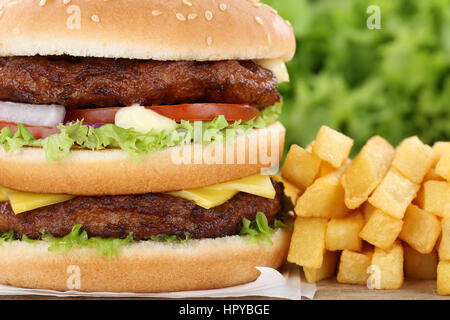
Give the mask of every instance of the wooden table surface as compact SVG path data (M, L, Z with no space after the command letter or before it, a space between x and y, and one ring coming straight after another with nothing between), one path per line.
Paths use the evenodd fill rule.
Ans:
M437 295L436 290L436 281L428 281L406 280L401 290L369 290L366 286L338 284L334 278L329 280L324 280L317 284L317 291L314 299L317 300L394 300L450 300L450 296L445 297Z

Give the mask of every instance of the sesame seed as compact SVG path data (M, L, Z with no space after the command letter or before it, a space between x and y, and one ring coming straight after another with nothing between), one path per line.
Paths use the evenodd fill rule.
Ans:
M205 18L209 21L211 21L213 18L213 13L211 11L207 10L206 12L205 10Z
M72 1L70 0L63 0L63 4L66 5L70 3Z
M189 21L190 20L195 20L193 19L197 18L198 15L194 13L190 14L188 16Z
M0 9L1 11L4 7L3 4L0 4Z
M184 15L180 13L176 13L176 18L181 21L186 21L186 19Z
M224 3L220 3L219 7L221 11L226 11L227 9L227 5Z
M153 10L152 13L153 16L158 16L162 14L162 12L158 10Z
M258 24L263 25L264 23L262 19L258 16L255 16L255 19Z
M263 6L263 4L258 2L256 2L252 4L254 8L255 7L258 8L262 6Z
M270 46L272 44L272 40L270 34L267 34L267 40Z
M210 46L211 46L213 41L212 37L208 37L207 40L207 45Z
M192 3L187 0L183 0L182 2L186 5L190 7L192 6Z
M93 15L92 14L91 19L93 22L98 22L96 23L100 22L100 17L99 19L98 15Z
M39 4L41 7L45 5L46 4L46 0L40 0Z
M278 14L278 11L275 9L271 7L270 6L270 11L275 14Z
M293 25L289 22L291 21L286 20L285 21L288 26L292 26Z

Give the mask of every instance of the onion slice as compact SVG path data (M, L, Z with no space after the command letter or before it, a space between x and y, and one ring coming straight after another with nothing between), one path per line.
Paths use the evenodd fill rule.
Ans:
M56 126L60 123L64 122L66 111L64 106L56 105L35 105L29 104L0 101L0 121L19 123L38 126Z

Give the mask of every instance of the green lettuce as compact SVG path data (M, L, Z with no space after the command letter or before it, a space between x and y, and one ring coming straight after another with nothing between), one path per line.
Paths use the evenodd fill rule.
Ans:
M211 121L201 122L202 136L195 137L194 122L188 121L181 121L174 130L169 132L152 130L144 134L131 129L125 129L112 124L107 124L97 128L83 124L82 120L67 125L59 124L60 133L51 135L43 139L35 139L31 133L20 123L18 129L14 135L9 128L5 127L0 132L0 142L6 151L13 151L24 146L44 147L47 163L53 163L67 156L71 149L79 149L102 150L110 148L119 148L127 152L137 163L140 159L139 155L153 152L177 145L188 144L195 142L207 144L213 141L224 141L236 135L254 129L263 128L276 121L281 111L281 103L274 106L266 108L260 112L259 117L246 122L238 121L229 123L224 116L220 116Z
M131 232L125 239L113 238L105 238L93 237L89 238L86 231L81 229L82 225L78 224L72 228L70 233L63 237L55 237L50 234L44 233L41 237L42 240L48 242L50 245L48 251L55 252L66 253L72 249L78 247L96 248L99 256L104 255L110 259L116 256L121 251L122 247L134 241Z
M160 242L165 242L169 243L178 242L182 243L186 242L191 239L191 236L187 233L185 233L185 237L183 238L179 237L175 235L170 235L162 234L154 236L150 236L147 240L155 241Z
M254 221L251 221L245 218L243 218L242 222L243 226L240 232L240 235L245 235L249 236L248 241L250 243L258 243L267 246L273 246L272 238L272 234L276 231L277 228L288 228L292 230L292 224L287 224L279 220L275 220L273 227L269 226L267 218L262 212L258 212Z
M14 231L10 231L8 232L4 232L0 234L0 245L1 245L6 241L13 241L14 239Z
M73 249L86 247L97 249L98 256L104 255L110 260L119 254L123 247L135 241L131 231L125 239L113 238L89 237L86 231L82 229L82 225L77 223L72 229L70 233L63 237L56 237L43 231L39 239L31 239L24 235L20 238L16 238L14 231L0 233L0 246L6 241L23 241L27 243L35 243L39 241L44 241L49 243L49 252L66 253ZM273 244L271 237L277 228L288 228L292 230L292 224L283 222L280 220L275 220L273 227L269 226L267 218L262 212L258 212L254 221L243 218L242 222L243 226L241 230L240 235L244 236L249 235L249 243L259 243L268 246ZM186 232L184 238L173 235L162 234L150 237L143 241L154 241L170 243L176 242L183 243L191 239L189 234Z

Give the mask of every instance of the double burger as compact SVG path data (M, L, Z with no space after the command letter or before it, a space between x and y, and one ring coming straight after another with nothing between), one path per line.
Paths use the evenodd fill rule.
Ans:
M279 268L285 261L290 239L290 231L283 217L283 183L274 174L283 153L285 129L277 120L281 107L281 98L276 86L289 78L284 63L292 58L295 50L295 40L291 26L270 7L255 0L120 0L108 1L74 0L4 1L0 9L0 283L19 287L64 290L127 292L163 292L219 288L250 282L259 276L258 267Z

